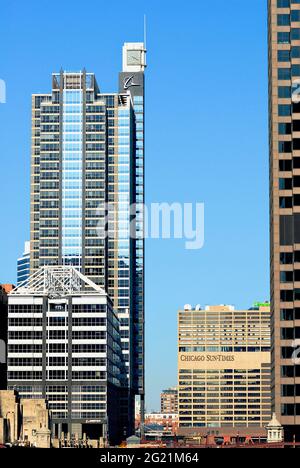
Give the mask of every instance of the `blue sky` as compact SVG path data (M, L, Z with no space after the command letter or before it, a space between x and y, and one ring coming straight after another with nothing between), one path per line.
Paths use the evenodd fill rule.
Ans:
M0 76L7 84L7 103L0 106L0 144L1 166L0 199L2 203L0 239L0 282L14 282L16 278L16 259L22 253L24 240L29 236L30 109L32 92L48 92L51 88L51 73L60 69L75 70L85 69L95 72L102 92L117 91L122 42L143 40L143 14L147 14L148 24L147 115L146 120L146 184L147 202L205 202L205 247L198 251L187 251L182 240L148 240L146 253L147 387L147 408L159 409L159 394L162 388L176 384L177 310L185 304L211 304L228 303L247 308L255 301L269 299L268 133L267 121L267 24L266 1L252 0L251 5L240 0L216 0L212 2L192 0L184 4L170 0L132 1L114 0L108 2L93 0L85 3L68 0L63 1L7 0L1 6L1 53Z

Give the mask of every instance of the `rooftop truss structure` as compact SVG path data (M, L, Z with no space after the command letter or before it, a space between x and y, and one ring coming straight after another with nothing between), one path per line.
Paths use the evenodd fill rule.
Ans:
M72 266L43 266L27 280L22 283L9 294L12 295L27 295L55 297L60 297L77 294L83 295L86 294L97 293L101 295L106 295L106 292L99 286L85 276L74 267Z

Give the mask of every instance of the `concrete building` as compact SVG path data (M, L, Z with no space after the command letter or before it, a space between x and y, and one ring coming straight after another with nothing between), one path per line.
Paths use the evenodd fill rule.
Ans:
M161 413L166 414L178 414L178 389L177 387L173 387L162 391L161 396Z
M50 417L49 411L45 400L40 400L34 399L30 400L26 399L20 399L18 393L13 390L0 390L0 444L19 444L31 446L39 448L50 448L51 444Z
M28 280L30 275L30 243L28 240L25 244L24 251L22 257L19 258L17 262L17 286L21 286L20 285Z
M17 395L15 391L1 390L0 393L0 444L13 443L19 440L20 434L20 410L19 403Z
M119 321L113 310L111 300L104 291L72 266L58 267L43 267L30 277L26 287L17 288L9 294L8 353L8 388L17 390L22 400L26 399L47 400L51 414L52 437L60 439L62 433L82 439L84 434L91 440L108 439L112 444L121 441L127 429L120 421L120 408L127 377L121 349ZM24 412L28 405L23 405Z
M210 429L218 430L222 433L244 430L246 434L265 434L264 428L271 418L270 393L270 310L269 304L263 304L249 310L237 311L231 306L209 306L202 310L199 306L194 309L190 306L178 312L178 347L179 433L197 432L205 434Z
M144 221L144 73L146 65L146 51L143 43L125 43L123 49L123 69L119 76L119 93L101 93L94 73L61 71L52 75L52 90L46 94L34 94L32 98L31 214L31 250L30 261L31 275L43 266L72 265L107 292L120 319L122 348L127 369L129 390L123 402L122 413L126 420L124 424L133 430L135 396L140 396L142 412L144 407Z
M50 415L48 405L44 399L21 399L20 403L21 423L21 440L33 446L40 448L50 448L51 444Z
M300 108L299 91L300 69L300 3L294 0L269 0L269 86L270 172L271 269L272 339L272 410L284 428L287 440L291 442L295 436L300 442L300 369L298 355L300 332Z

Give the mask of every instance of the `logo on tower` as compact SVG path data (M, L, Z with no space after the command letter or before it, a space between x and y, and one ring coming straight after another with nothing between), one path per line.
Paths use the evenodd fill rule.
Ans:
M126 77L124 80L124 89L126 90L132 87L140 86L139 85L139 84L134 82L134 75L129 76L131 77Z

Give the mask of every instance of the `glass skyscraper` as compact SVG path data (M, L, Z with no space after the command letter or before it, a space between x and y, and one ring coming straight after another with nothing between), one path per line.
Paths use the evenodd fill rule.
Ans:
M119 78L119 93L101 94L94 74L84 71L54 73L52 77L52 91L48 94L35 94L32 98L32 152L31 175L31 239L30 270L32 275L40 266L55 265L73 265L96 284L104 288L111 298L120 321L122 346L128 372L129 392L124 394L124 411L132 422L135 395L140 395L143 409L144 395L144 241L143 237L144 169L144 73L146 65L146 51L143 43L126 43L123 48L123 68Z

